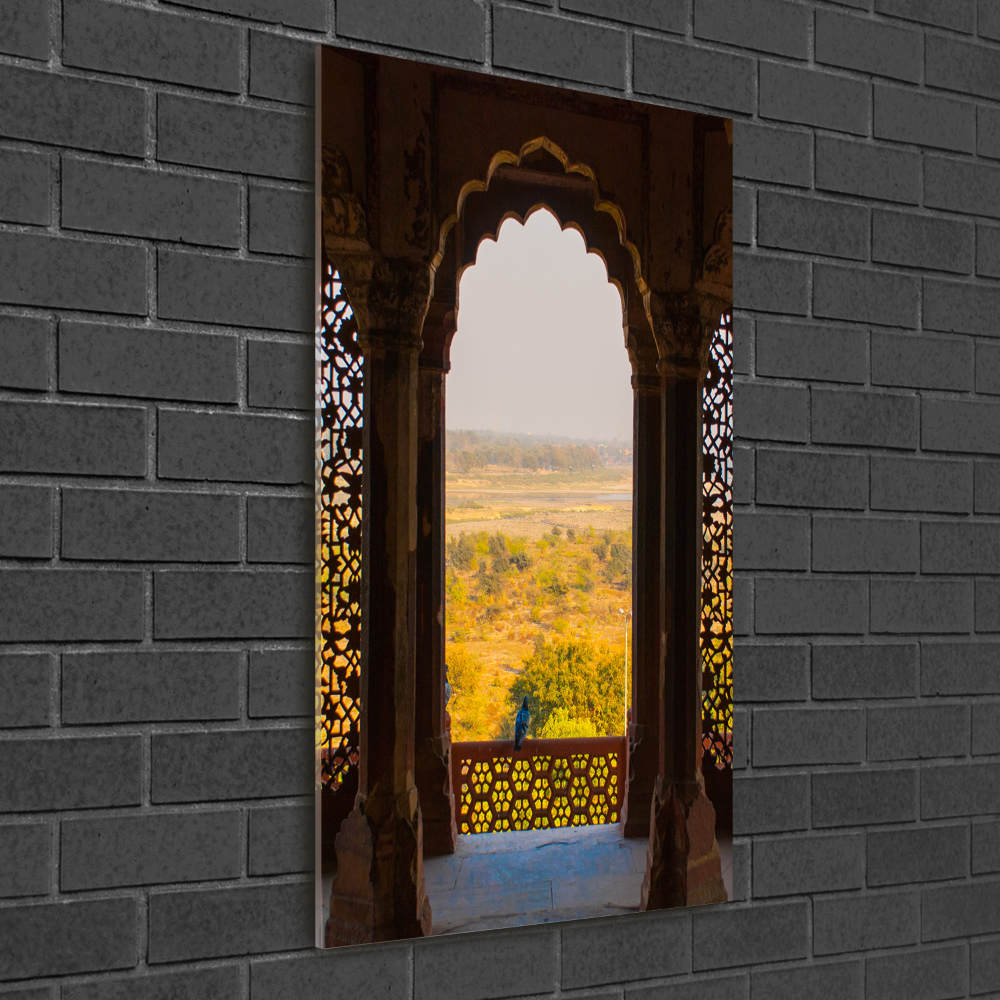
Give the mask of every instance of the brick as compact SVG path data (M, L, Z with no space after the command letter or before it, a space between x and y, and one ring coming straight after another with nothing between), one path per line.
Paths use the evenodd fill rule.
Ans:
M972 833L972 874L978 874L1000 871L1000 821L994 820L973 821L971 829ZM956 829L967 830L964 824Z
M696 0L694 11L694 36L729 44L801 59L808 58L808 12L800 6L780 0L753 0L747 3L734 4L729 0Z
M972 342L966 339L920 336L912 333L898 334L873 331L871 345L871 374L873 384L919 388L966 391L971 390L973 369Z
M939 399L924 399L922 405L922 421L921 444L924 450L971 452L1000 455L1000 403L973 402Z
M336 30L338 35L351 38L478 62L482 60L485 36L485 18L483 9L473 0L445 0L419 10L405 0L339 0L336 11Z
M560 9L593 15L608 19L680 34L685 34L688 18L688 4L683 0L561 0Z
M149 900L149 941L148 960L150 964L236 955L251 955L310 947L313 942L313 887L310 882L265 886L246 886L218 889L151 893Z
M975 388L977 392L1000 395L1000 344L986 343L979 340L976 344L976 373Z
M734 316L733 333L732 360L734 373L738 375L749 375L751 371L751 360L754 322L747 317Z
M284 38L272 32L251 30L250 35L249 66L249 91L252 95L289 103L313 106L315 94L315 47L307 42Z
M868 460L864 456L832 454L816 454L807 452L759 448L757 452L757 503L792 506L811 506L827 508L862 509L866 506L868 491Z
M145 471L145 411L140 408L23 402L0 403L0 470L14 472L44 472L99 475L142 476Z
M698 908L692 914L693 924L694 952L693 963L695 971L706 969L743 966L761 963L805 958L808 953L808 901L792 901L783 903L755 905L751 908Z
M1000 513L1000 463L984 462L976 461L975 466L975 513Z
M313 447L312 420L244 414L196 413L164 408L159 413L158 471L160 478L295 484L312 482Z
M967 756L969 749L969 713L966 705L937 705L868 707L868 761L880 761L933 758L951 756Z
M740 546L734 557L734 566L738 569L807 569L809 562L809 517L802 515L785 515L756 512L752 514L736 514L736 530L741 540Z
M4 864L0 869L0 898L7 898L46 895L50 890L51 831L48 824L40 823L13 825L0 825L0 854L4 859Z
M758 198L758 218L757 241L759 245L801 251L806 253L865 260L868 255L870 239L869 211L865 208L824 199L802 197L781 192L761 191Z
M808 829L810 807L809 784L807 775L782 775L772 776L755 774L749 777L733 777L733 811L734 833L740 835L768 832L785 832Z
M815 56L817 62L915 83L920 81L923 58L923 42L921 32L902 28L875 21L868 17L861 17L820 9L816 11L815 32Z
M816 899L813 903L813 949L816 956L838 954L914 944L919 941L919 895L915 892L908 893L845 895Z
M159 639L196 638L307 638L313 633L313 575L304 571L206 572L175 570L156 571L154 582L154 636Z
M921 775L921 819L931 819L958 816L971 816L995 813L997 798L1000 793L1000 763L970 763L923 768Z
M748 899L750 891L750 870L751 866L750 843L746 840L735 841L733 847L733 890L732 901L744 901ZM688 996L688 1000L696 1000L697 995L693 997Z
M411 958L413 954L408 944L386 944L379 947L377 966L373 966L370 951L366 949L312 949L304 955L276 960L252 961L250 968L250 1000L282 1000L290 995L299 997L333 995L335 991L342 991L346 996L363 997L374 988L386 1000L409 1000L412 977Z
M17 569L0 570L0 641L105 641L142 639L143 588L141 571Z
M734 125L733 166L733 177L801 187L810 187L812 172L812 140L808 132L773 127L744 120L735 120Z
M874 323L889 326L916 328L919 293L919 279L912 275L900 273L816 263L813 269L813 312L814 316Z
M737 432L741 438L778 440L804 442L807 438L809 399L806 388L745 383L734 386L734 409L737 415Z
M983 934L1000 931L1000 880L927 889L922 892L922 941L929 941Z
M240 240L240 218L242 194L237 182L63 156L62 165L62 224L65 228L225 247L238 247Z
M625 1000L749 1000L749 977L745 974L732 976L702 977L680 982L676 980L660 985L626 987ZM603 993L600 1000L606 1000ZM614 995L609 993L607 1000Z
M978 7L978 18L976 26L979 36L994 39L1000 39L1000 11L988 0L979 0ZM971 9L971 0L964 0L965 4ZM975 20L975 15L970 12L969 21Z
M998 331L993 319L993 310L1000 307L1000 288L924 278L924 310L923 323L925 329L977 334L983 336L998 336Z
M755 60L729 53L722 63L713 51L702 48L696 48L687 43L637 35L634 39L633 70L633 89L637 93L737 112L751 112L753 107Z
M929 949L925 948L902 954L873 957L866 960L866 982L870 996L883 997L887 1000L940 1000L966 996L968 987L968 959L965 947Z
M875 0L875 11L879 13L969 33L974 30L975 20L974 0L953 0L945 6L933 0Z
M921 160L917 153L861 142L820 135L816 137L816 188L857 196L917 205L921 196Z
M4 10L4 18L0 25L0 52L42 60L47 60L50 53L49 28L49 3L42 0L6 0Z
M950 633L971 631L973 615L972 580L871 580L871 631L895 633Z
M240 92L240 32L238 26L94 0L64 0L62 60L65 65L234 93Z
M1000 574L1000 523L971 523L926 522L922 525L921 538L921 570L926 573Z
M249 189L248 229L250 251L311 258L315 251L315 197L311 191L292 190L251 183Z
M64 653L62 660L62 720L65 725L82 724L223 719L239 719L240 655L234 652L162 651Z
M835 131L864 135L868 134L871 100L870 85L861 81L820 71L761 61L759 69L759 112L762 117L804 124Z
M752 973L753 1000L778 1000L791 996L816 999L835 996L844 1000L861 1000L864 995L864 967L862 961L827 963L792 969L769 970Z
M657 978L686 973L691 967L691 914L658 914L655 918L637 922L614 921L595 925L585 922L575 923L563 929L561 936L561 986L563 990L596 985L620 983L625 980Z
M50 176L51 158L46 155L18 150L0 149L0 219L11 222L41 225L47 225L50 220Z
M977 151L979 155L996 159L1000 157L1000 114L995 109L979 107L977 111Z
M313 500L306 498L280 497L249 497L248 502L248 562L293 563L312 564L315 556L315 517Z
M895 885L960 878L967 874L969 867L968 829L964 824L904 830L872 831L867 834L867 885L872 886Z
M921 694L925 696L970 694L975 695L1000 694L1000 643L981 638L973 642L924 642L921 649Z
M872 215L872 260L879 262L971 274L975 253L975 237L973 223L934 217L916 216L908 213L875 209Z
M6 945L0 953L0 980L72 974L134 967L138 960L138 899L118 898L36 904L0 909L0 938Z
M975 941L971 943L970 951L971 955L971 990L974 995L994 991L1000 988L1000 941L993 939Z
M249 815L249 875L263 875L313 873L315 862L315 807L310 804L306 806L283 806L251 809Z
M1000 632L1000 581L989 579L981 579L976 581L975 588L975 628L977 632Z
M142 781L142 757L141 736L42 739L34 738L0 740L0 812L28 812L135 805L140 805ZM53 775L59 775L59 781L52 781Z
M740 647L736 654L737 668L733 679L739 703L762 701L791 701L804 700L808 695L808 669L809 651L806 645L755 645Z
M900 769L860 770L816 774L812 775L812 819L814 828L895 823L915 821L918 815L917 782L917 770Z
M871 508L879 510L915 511L964 513L970 511L973 489L972 465L968 462L922 458L912 458L878 455L871 458ZM922 403L925 409L929 401L925 398Z
M818 644L813 646L812 694L814 699L894 698L917 695L917 643L885 643L881 644Z
M105 977L94 982L62 985L63 1000L202 1000L209 997L219 1000L238 1000L242 996L239 966L234 964L187 971L116 978Z
M808 303L808 265L806 261L739 252L734 253L735 265L734 296L742 308L761 311L806 315Z
M865 391L813 388L811 392L812 442L817 443L911 449L917 448L918 412L917 396L912 395L899 395Z
M159 316L163 318L303 332L313 331L312 266L247 260L160 249L158 256L158 284Z
M864 878L864 835L859 833L846 835L760 838L754 840L753 894L754 898L860 888Z
M141 247L23 232L0 232L0 296L7 303L129 314L144 315L147 310L146 286L147 270L147 251Z
M755 629L758 634L863 634L866 630L868 611L868 589L866 581L857 579L829 579L817 577L796 577L780 578L758 577L755 588Z
M924 206L931 208L939 208L981 217L986 216L1000 219L1000 166L927 155L924 159Z
M316 404L315 376L316 360L315 348L310 344L250 340L248 344L248 397L250 406L259 407L307 410L311 412Z
M733 582L733 607L732 616L734 635L749 635L749 626L751 610L751 603L749 581L743 581L738 579Z
M752 241L754 230L754 216L756 200L756 194L754 190L744 185L733 185L733 242L738 244L749 245Z
M47 653L1 653L0 658L0 690L4 690L4 698L0 704L0 728L18 728L50 725L50 706L49 695L54 657Z
M168 2L198 9L219 12L249 19L286 25L292 27L324 31L327 27L327 6L324 0L168 0Z
M856 383L865 383L867 370L867 332L863 329L835 326L831 324L813 325L774 322L761 319L756 324L756 373L762 376Z
M312 181L314 170L312 118L307 113L238 105L194 98L161 94L157 100L157 158L162 161L285 179Z
M492 57L494 65L532 73L623 90L625 79L626 51L626 35L620 30L522 9L498 6L493 9Z
M431 942L413 952L413 1000L485 1000L495 998L519 996L540 991L546 994L557 987L559 933L551 928L535 928L529 931L513 932L503 935L464 935L451 941Z
M835 572L915 573L919 570L920 530L917 522L891 519L824 517L814 516L812 527L812 569L816 571Z
M995 46L977 44L945 36L928 34L926 39L925 64L925 79L927 85L957 92L994 99L1000 98L1000 67L997 62Z
M0 134L12 138L139 157L144 156L146 141L145 91L138 87L100 81L66 77L54 72L48 72L3 65L0 69Z
M176 814L162 813L148 816L124 816L96 819L72 819L61 823L60 889L64 891L217 879L236 878L240 873L241 816L237 811Z
M972 752L974 756L1000 754L1000 703L995 702L977 703L973 705L972 744Z
M749 709L734 707L733 714L733 743L732 766L734 771L744 770L748 767L749 753L750 713Z
M256 650L250 653L249 670L249 702L248 713L251 718L270 717L312 717L314 713L314 662L312 648Z
M155 804L304 795L310 793L313 768L313 737L311 729L258 729L246 731L199 732L179 734L154 734L152 738L151 761L151 798Z
M787 709L770 708L755 710L753 717L753 766L789 766L799 764L857 763L863 760L865 735L863 710L857 709Z
M975 106L971 103L935 96L905 88L876 83L874 87L874 137L908 143L918 143L923 146L972 153L975 149L976 131Z
M49 320L32 317L12 316L1 316L0 321L0 385L12 388L44 390L48 388L51 332Z
M97 490L68 489L63 492L62 527L62 554L64 558L133 561L235 562L239 560L240 499L234 496L151 491Z
M1000 227L977 224L976 229L977 255L976 260L976 273L983 276L994 277L1000 277Z
M51 558L53 554L52 528L53 490L44 487L0 486L0 556L27 558Z
M751 502L754 494L754 485L755 471L754 452L752 448L736 445L733 449L733 502L739 504Z
M59 386L63 391L137 397L236 403L238 396L238 345L236 337L63 320L59 332Z

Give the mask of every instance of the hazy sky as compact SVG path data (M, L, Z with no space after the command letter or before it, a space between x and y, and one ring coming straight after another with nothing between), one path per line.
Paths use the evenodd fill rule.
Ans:
M586 438L631 438L632 429L631 369L624 343L621 299L598 255L587 253L583 238L574 230L561 231L551 212L536 211L524 226L510 218L502 225L496 242L485 238L479 247L476 264L465 271L460 282L458 324L451 351L452 367L447 379L446 424L448 429L493 429L495 403L498 430Z

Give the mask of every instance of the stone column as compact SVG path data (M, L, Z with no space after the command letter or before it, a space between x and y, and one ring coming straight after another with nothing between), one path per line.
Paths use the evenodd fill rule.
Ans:
M660 699L661 761L651 804L647 869L642 888L642 909L654 909L725 901L727 897L721 874L721 863L715 835L715 810L706 795L700 766L702 736L700 630L702 571L702 394L707 366L705 362L711 332L698 311L693 314L689 307L664 317L658 333L663 347L658 368L665 381L662 399L661 507L662 695Z
M634 451L633 474L633 608L632 683L629 779L622 817L624 835L629 838L648 835L650 806L660 765L660 739L659 706L661 699L660 674L661 659L660 646L660 564L662 419L661 414L662 378L656 373L655 365L636 358L633 364L632 384L634 391L633 428Z
M445 703L445 395L445 378L450 366L447 353L455 328L454 310L444 311L434 303L424 325L424 348L419 358L418 395L417 536L416 729L416 780L422 812L424 856L455 853L457 834L450 762L450 726Z
M431 288L427 269L415 262L366 257L337 261L358 321L359 338L365 358L362 603L363 607L359 788L353 811L344 821L336 839L338 866L332 888L326 945L345 945L426 935L431 931L431 909L425 896L422 863L422 820L415 779L415 719L417 388L421 330Z

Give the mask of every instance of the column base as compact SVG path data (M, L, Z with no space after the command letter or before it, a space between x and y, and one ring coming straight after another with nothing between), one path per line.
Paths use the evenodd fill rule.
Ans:
M721 861L715 834L715 810L705 793L702 775L699 770L697 785L693 795L682 786L672 784L664 790L662 780L658 778L650 808L649 846L647 850L646 874L642 885L641 910L647 910L722 902L728 899L721 872Z
M446 737L438 740L427 739L417 749L415 765L415 781L419 791L423 828L423 857L432 857L455 853L457 842L457 829L455 819L455 809L450 762L450 740ZM441 748L444 752L444 756L439 752Z
M336 838L337 867L330 898L330 914L325 931L325 946L332 947L431 935L431 903L425 896L422 862L422 820L415 787L397 798L377 789L368 798L358 795L354 809L344 821Z

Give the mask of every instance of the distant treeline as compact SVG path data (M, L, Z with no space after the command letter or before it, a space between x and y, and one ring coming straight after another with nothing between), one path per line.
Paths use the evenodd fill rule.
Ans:
M527 437L483 434L472 431L448 431L447 436L447 467L450 472L466 472L494 466L521 471L580 472L612 466L632 466L632 442L560 443Z

